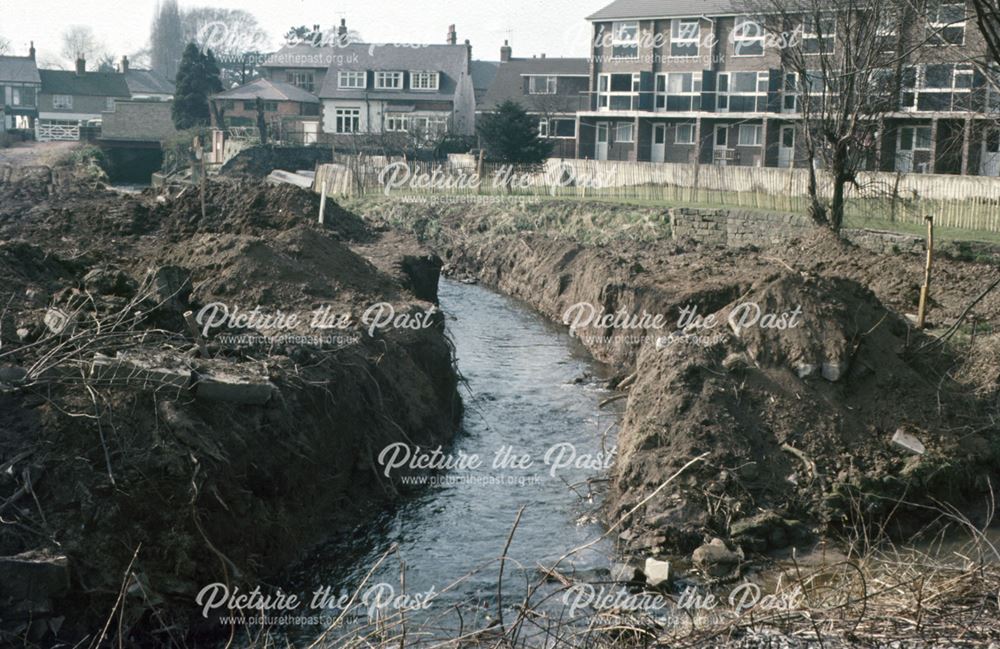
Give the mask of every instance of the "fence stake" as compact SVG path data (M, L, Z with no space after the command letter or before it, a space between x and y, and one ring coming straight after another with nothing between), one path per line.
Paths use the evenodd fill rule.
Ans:
M931 279L931 275L933 252L933 217L927 216L925 219L927 223L927 252L924 283L921 288L918 313L917 329L924 329L929 286Z
M327 194L327 183L324 179L321 186L321 195L319 211L318 221L320 225L324 225L324 221L325 209Z

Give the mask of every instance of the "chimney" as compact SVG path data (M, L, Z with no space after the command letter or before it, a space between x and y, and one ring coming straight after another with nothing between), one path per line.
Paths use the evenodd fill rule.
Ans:
M35 60L36 56L36 51L32 40L30 44L28 56L33 60Z
M81 53L76 60L76 75L83 75L86 70L86 61Z
M545 59L546 58L546 54L545 53L541 53L540 57L541 59Z
M500 58L501 62L509 62L512 57L512 49L507 40L505 40L503 45L500 50Z
M129 70L129 61L127 56L123 56L121 60L121 74L127 74Z
M348 30L346 24L346 19L342 18L339 27L337 28L337 32L338 40L342 43L346 42L348 33Z
M449 24L447 40L447 44L452 45L457 44L457 37L456 26L454 24L450 25Z

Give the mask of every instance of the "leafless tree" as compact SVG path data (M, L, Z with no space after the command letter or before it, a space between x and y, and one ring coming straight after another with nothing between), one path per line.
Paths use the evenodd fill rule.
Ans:
M1 36L0 37L0 55L7 54L11 48L9 40Z
M90 61L96 61L106 53L103 43L99 40L90 27L82 25L71 25L62 33L62 45L60 53L63 59L72 64L81 56Z
M817 223L838 232L843 224L846 194L851 185L860 187L859 172L869 167L877 156L876 146L881 116L898 109L899 92L906 58L914 45L908 41L907 21L913 20L913 8L908 0L749 0L754 20L743 27L746 34L762 29L768 44L778 49L784 74L782 83L785 97L794 94L802 124L801 132L809 171L810 216ZM830 178L830 183L820 183L818 169L825 169Z
M975 12L977 25L982 33L988 49L988 55L994 65L1000 66L1000 0L971 0L972 6Z
M175 79L183 51L187 44L184 40L180 13L176 0L165 0L162 5L157 5L151 29L150 47L151 53L151 65L154 70L162 74L171 80Z

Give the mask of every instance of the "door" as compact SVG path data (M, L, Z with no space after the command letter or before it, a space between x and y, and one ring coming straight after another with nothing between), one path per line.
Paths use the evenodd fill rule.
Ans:
M987 132L983 142L983 151L981 161L981 168L980 175L987 176L1000 176L1000 130L994 129Z
M666 134L666 123L653 124L653 132L651 156L651 161L659 163L665 162Z
M713 156L713 160L715 164L722 166L727 166L729 157L728 136L729 126L724 124L714 125Z
M598 160L608 160L609 129L609 124L606 122L599 122L597 125L595 158Z
M899 173L913 173L915 129L912 127L903 127L898 130L897 141L897 150L895 164L895 170Z
M795 126L782 126L780 129L780 135L778 157L778 166L782 168L790 168L794 166L795 154Z

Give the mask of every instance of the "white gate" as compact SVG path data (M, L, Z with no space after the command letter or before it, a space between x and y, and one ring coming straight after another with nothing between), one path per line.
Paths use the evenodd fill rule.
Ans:
M36 124L36 140L41 142L50 141L76 141L80 140L80 129L79 125L54 124L43 122L40 119Z

